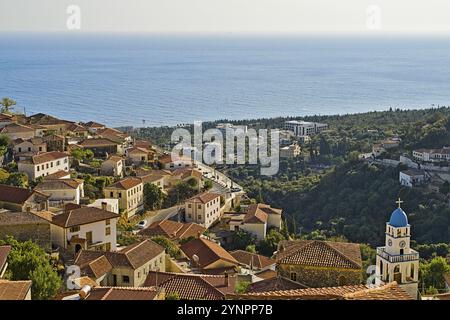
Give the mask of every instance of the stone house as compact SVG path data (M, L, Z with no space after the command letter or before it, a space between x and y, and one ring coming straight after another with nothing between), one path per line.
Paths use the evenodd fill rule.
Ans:
M94 279L104 285L123 287L142 287L150 271L165 271L165 249L159 245L149 239L128 246L116 252L91 251L83 250L78 253L74 263L80 266L81 271L89 275L89 268L94 268L95 272ZM101 256L105 257L108 263L103 259L99 260Z
M359 244L310 240L299 240L297 241L283 241L279 243L277 251L275 255L277 262L277 270L279 275L300 283L309 287L330 287L360 284L362 279L362 264L361 253Z

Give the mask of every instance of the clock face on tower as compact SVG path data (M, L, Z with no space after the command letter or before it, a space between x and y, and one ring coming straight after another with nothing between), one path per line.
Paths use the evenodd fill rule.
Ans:
M392 241L390 238L388 241L388 246L392 246Z
M404 248L406 246L406 242L405 241L401 241L399 244L401 248Z

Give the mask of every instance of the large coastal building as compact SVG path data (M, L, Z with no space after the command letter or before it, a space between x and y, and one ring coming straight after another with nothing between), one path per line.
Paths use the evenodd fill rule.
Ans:
M327 124L311 122L301 121L291 120L293 121L286 121L285 124L285 130L289 130L294 132L295 136L299 137L304 136L311 136L319 133L327 129L328 128Z
M419 260L419 253L410 247L411 233L411 227L408 222L408 218L405 212L400 207L402 202L399 198L397 202L399 207L392 212L389 222L386 223L385 242L385 246L377 248L377 254L376 261L378 278L383 282L389 283L394 281L415 299L417 298L418 294Z

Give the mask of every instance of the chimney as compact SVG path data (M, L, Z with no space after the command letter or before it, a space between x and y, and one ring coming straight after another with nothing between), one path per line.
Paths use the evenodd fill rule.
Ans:
M225 272L224 275L224 286L228 287L229 285L229 277L228 272Z
M79 295L80 299L85 300L90 293L91 289L92 288L88 285L86 285L82 287L79 293Z
M107 202L101 202L101 206L102 210L108 211L107 210Z

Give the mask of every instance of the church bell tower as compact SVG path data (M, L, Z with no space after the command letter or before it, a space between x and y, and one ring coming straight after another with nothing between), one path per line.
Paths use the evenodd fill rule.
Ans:
M398 206L391 214L390 221L386 223L385 240L385 246L377 248L376 264L377 266L377 275L383 284L395 281L407 292L414 298L417 298L418 291L419 256L418 252L410 248L411 227L408 222L408 217L401 207L402 202L399 198L397 202Z

